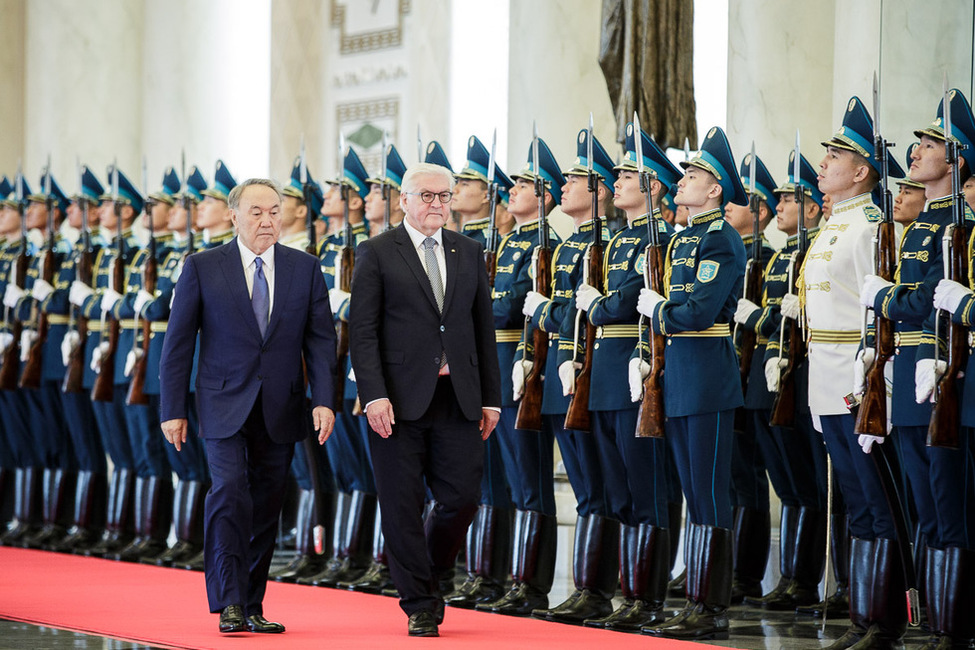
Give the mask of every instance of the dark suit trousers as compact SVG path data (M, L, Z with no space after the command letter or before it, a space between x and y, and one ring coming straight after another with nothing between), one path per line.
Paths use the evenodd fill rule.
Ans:
M438 577L452 569L470 523L478 507L484 450L477 423L465 419L457 403L449 377L441 377L427 412L419 419L411 421L398 419L389 438L384 439L374 432L370 432L370 443L391 577L401 597L400 606L409 615L421 610L433 610L442 597L438 590ZM436 503L427 521L423 521L425 491L424 478Z
M245 608L245 615L263 614L262 604L277 531L277 524L283 501L285 484L294 449L294 443L280 444L270 439L265 427L260 392L242 429L229 437L220 439L206 438L207 458L213 482L205 501L204 543L206 585L210 612L218 612L228 605L239 604Z

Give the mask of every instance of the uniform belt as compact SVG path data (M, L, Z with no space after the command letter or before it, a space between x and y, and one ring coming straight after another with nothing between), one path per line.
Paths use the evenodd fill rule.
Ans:
M150 328L151 332L157 333L162 332L166 332L168 324L168 321L155 321L150 323Z
M717 323L704 330L679 332L671 335L673 337L726 337L731 335L730 327L728 323Z
M101 320L92 319L88 321L87 328L87 332L103 332L103 325Z
M598 326L596 330L596 339L613 338L639 338L639 324L610 324Z
M758 336L757 339L757 345L761 346L762 345L767 345L769 341L768 337Z
M845 344L859 344L862 338L862 333L858 330L835 330L809 329L809 339L810 343Z
M894 332L894 344L898 347L915 347L921 345L922 331L908 331L900 332Z
M122 329L141 329L141 320L136 318L137 319L124 319L119 321L119 324Z
M522 334L522 329L504 329L504 330L495 330L496 338L496 342L501 343L520 342Z
M69 316L60 314L50 314L47 316L48 324L51 325L65 325L70 324L71 320Z

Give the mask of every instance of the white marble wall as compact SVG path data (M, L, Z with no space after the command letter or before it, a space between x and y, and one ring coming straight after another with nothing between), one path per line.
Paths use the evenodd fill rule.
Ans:
M0 14L3 18L0 22L0 86L3 90L0 94L0 126L3 130L3 136L0 140L0 176L5 175L12 179L16 172L16 165L24 150L24 133L25 51L24 46L25 10L25 0L0 0Z

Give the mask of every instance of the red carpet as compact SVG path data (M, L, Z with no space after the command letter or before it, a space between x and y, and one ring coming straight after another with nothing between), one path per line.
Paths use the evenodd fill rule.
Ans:
M269 583L265 604L266 617L283 622L289 630L284 635L218 634L216 616L208 613L203 574L37 551L0 547L0 617L170 648L280 648L284 649L399 648L435 647L441 649L531 648L564 650L602 647L677 650L701 649L701 644L663 640L448 608L440 639L412 639L406 636L406 618L394 599L329 589Z

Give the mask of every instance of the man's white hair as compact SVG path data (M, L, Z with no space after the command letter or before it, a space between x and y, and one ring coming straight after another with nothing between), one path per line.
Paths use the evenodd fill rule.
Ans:
M401 185L402 192L406 193L410 192L414 192L418 189L415 178L425 176L439 176L448 181L450 190L454 188L455 180L453 174L449 169L440 165L424 162L412 164L404 174Z

